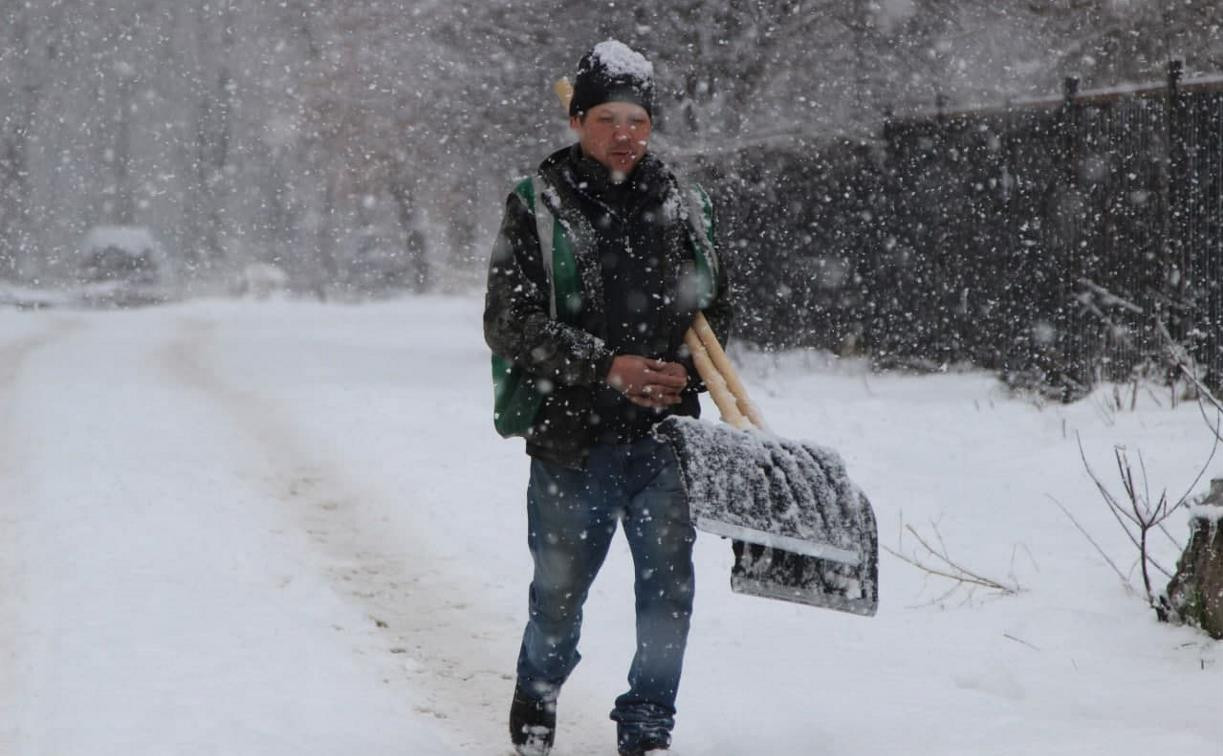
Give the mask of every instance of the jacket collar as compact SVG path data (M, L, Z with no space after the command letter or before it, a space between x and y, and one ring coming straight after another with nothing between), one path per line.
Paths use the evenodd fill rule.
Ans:
M563 184L572 191L616 214L630 213L644 202L660 202L666 197L671 176L664 163L652 153L647 153L624 181L619 184L612 183L609 171L601 164L583 153L578 143L551 154L540 167L541 173L554 184Z

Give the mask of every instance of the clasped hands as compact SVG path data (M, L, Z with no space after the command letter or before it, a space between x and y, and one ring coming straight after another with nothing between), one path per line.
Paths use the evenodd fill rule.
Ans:
M622 393L633 403L643 407L661 409L681 402L681 393L688 384L688 373L683 364L633 355L620 355L615 357L606 379L608 384Z

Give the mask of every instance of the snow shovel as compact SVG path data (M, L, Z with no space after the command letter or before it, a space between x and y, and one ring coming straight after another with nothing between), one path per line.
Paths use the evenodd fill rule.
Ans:
M877 526L869 501L849 479L842 460L835 451L809 443L783 439L770 433L701 312L684 338L698 372L725 421L718 425L687 417L669 417L655 427L654 434L676 450L696 529L732 539L735 562L730 579L733 591L869 616L877 612L878 562Z

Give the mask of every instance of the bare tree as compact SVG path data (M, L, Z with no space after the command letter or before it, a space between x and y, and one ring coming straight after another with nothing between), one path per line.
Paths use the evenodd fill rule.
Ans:
M231 69L236 41L235 0L217 0L215 4L206 4L200 9L196 29L201 38L199 44L206 48L215 45L215 56L209 63L214 66L215 85L202 87L197 114L195 149L196 190L201 206L197 218L202 224L196 263L205 271L221 262L227 254L222 239L227 227L225 216L227 201L232 193L231 170L235 92L238 84Z
M1185 493L1176 500L1171 500L1165 487L1157 497L1152 497L1149 478L1141 452L1138 452L1138 467L1141 477L1137 480L1127 450L1123 447L1114 447L1114 457L1122 489L1122 495L1115 495L1103 482L1089 464L1080 437L1078 443L1082 463L1115 520L1138 552L1138 562L1148 603L1156 607L1156 594L1152 587L1150 571L1152 567L1170 579L1174 574L1155 560L1151 553L1150 539L1155 530L1161 530L1170 541L1176 542L1163 526L1171 515L1191 500L1192 492L1205 474L1219 446L1218 428L1216 424L1214 444L1206 461Z
M30 246L32 232L30 170L29 154L37 106L42 93L42 85L34 64L42 52L34 46L35 33L31 28L29 5L9 4L1 16L4 22L0 38L0 100L10 104L4 118L0 119L0 280L20 277L23 259Z

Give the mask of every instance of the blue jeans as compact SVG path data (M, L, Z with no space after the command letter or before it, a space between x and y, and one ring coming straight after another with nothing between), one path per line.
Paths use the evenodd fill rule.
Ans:
M628 673L629 691L617 698L612 716L624 728L648 731L673 728L676 697L692 609L694 585L692 549L695 536L675 457L671 447L648 437L632 444L594 446L583 471L532 459L528 498L528 544L534 560L534 576L530 587L529 614L517 666L518 684L525 693L541 700L553 700L579 660L578 646L583 606L590 587L605 558L618 523L622 520L634 563L637 648Z

